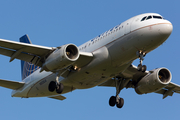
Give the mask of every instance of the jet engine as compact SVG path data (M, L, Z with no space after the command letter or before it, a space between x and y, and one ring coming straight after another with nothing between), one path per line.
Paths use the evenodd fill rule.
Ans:
M51 71L65 68L74 63L79 57L79 51L76 45L72 44L67 44L60 47L57 47L55 51L50 54L45 61L42 67L41 71L43 70L47 71Z
M159 68L151 71L138 82L135 86L135 90L137 94L143 94L154 92L159 90L163 88L169 84L171 80L172 77L170 71L168 69L164 68Z

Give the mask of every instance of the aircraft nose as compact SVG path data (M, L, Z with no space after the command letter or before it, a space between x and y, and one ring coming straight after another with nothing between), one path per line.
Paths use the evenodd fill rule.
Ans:
M172 23L168 21L167 23L163 23L160 28L159 31L160 34L162 35L169 36L171 33L173 29L173 27Z

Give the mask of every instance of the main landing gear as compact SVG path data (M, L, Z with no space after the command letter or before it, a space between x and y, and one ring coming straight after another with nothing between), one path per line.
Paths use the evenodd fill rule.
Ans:
M124 104L124 99L119 97L119 95L118 95L123 88L127 85L130 80L130 79L116 78L115 76L114 81L115 79L116 89L116 96L111 96L109 100L109 104L112 108L113 107L116 105L117 108L122 108Z
M144 58L146 54L145 52L141 51L137 51L137 53L136 53L140 60L140 63L137 68L139 72L140 71L145 72L147 68L147 66L146 65L142 65Z
M57 93L60 94L63 92L64 87L62 83L59 83L59 79L58 81L59 77L57 75L56 79L56 83L55 81L51 81L48 88L50 92L54 92L55 89Z
M117 108L122 108L124 104L124 99L119 97L118 95L116 96L111 96L109 100L109 104L112 108L113 107L116 105Z

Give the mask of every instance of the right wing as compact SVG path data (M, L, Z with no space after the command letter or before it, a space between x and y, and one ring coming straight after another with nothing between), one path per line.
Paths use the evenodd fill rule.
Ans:
M10 62L14 60L15 58L18 59L28 62L30 62L34 64L36 64L36 65L41 67L43 63L43 58L44 58L51 53L54 49L51 47L47 47L36 45L24 43L12 41L8 40L0 39L0 54L11 57L10 60Z
M36 65L40 67L42 67L43 64L46 59L56 48L52 47L48 47L36 45L30 44L19 42L12 41L8 40L0 39L0 54L11 57L10 58L10 62L14 60L15 59L23 60L24 61L29 62ZM77 67L82 67L87 64L92 60L93 56L93 54L92 53L84 52L79 52L80 55L78 60L73 64L79 66ZM24 36L28 37L27 35Z

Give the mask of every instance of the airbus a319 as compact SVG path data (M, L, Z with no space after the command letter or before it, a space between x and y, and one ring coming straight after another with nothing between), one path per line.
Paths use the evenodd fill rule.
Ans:
M88 89L96 86L115 87L114 95L109 98L109 106L117 106L118 108L122 108L124 104L124 99L119 96L120 91L124 88L133 88L137 94L157 93L162 94L164 99L168 96L172 96L174 92L176 93L180 93L180 86L172 82L171 81L172 76L170 71L166 68L158 68L148 71L147 66L143 64L144 57L150 52L158 47L167 40L171 33L173 28L171 22L163 18L160 14L152 13L147 13L145 14L137 15L90 40L78 47L74 44L68 44L57 47L46 47L32 44L28 36L25 35L20 38L20 42L10 41L11 40L0 39L0 54L10 57L10 62L16 59L21 60L22 82L13 81L0 79L0 86L12 89L12 97L20 97L24 98L37 97L46 97L61 100L67 99L62 94L68 93L77 89ZM133 60L140 58L139 65L132 65Z

